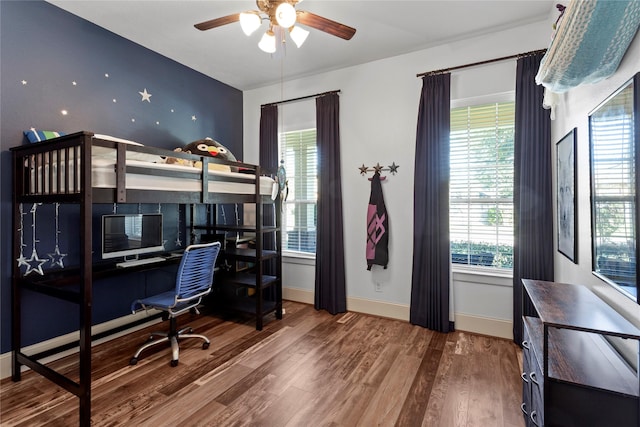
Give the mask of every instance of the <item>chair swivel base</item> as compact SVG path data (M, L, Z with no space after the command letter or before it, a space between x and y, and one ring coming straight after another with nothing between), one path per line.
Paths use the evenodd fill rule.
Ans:
M147 343L140 347L133 357L130 360L130 365L136 365L141 352L148 348L161 343L169 342L172 350L172 359L170 362L170 366L174 367L178 365L179 357L179 350L178 339L189 338L199 338L204 340L202 347L205 350L209 348L210 342L208 338L203 335L197 334L193 334L192 328L185 328L174 333L168 332L153 332L149 337ZM155 340L153 336L158 336L162 339Z

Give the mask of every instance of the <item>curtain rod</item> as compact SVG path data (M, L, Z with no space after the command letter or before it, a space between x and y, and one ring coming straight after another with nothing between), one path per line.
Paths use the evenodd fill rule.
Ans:
M326 92L323 93L319 93L314 95L310 95L296 98L280 101L264 104L261 105L261 107L271 106L283 104L302 100L311 98L315 98L327 95L336 93L340 93L340 90L335 90Z
M467 64L433 71L425 72L416 75L418 78L426 76L441 74L460 69L492 63L512 59L518 59L524 57L536 55L540 53L545 53L547 49L541 49L524 53L507 56L488 60Z

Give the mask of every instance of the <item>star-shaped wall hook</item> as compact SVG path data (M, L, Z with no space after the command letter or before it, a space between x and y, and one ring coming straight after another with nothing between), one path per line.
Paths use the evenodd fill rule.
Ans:
M375 173L379 173L383 170L383 166L380 165L379 162L374 166L373 167L373 168L375 172Z
M396 174L399 167L399 165L396 165L394 161L392 164L393 165L388 166L390 172L394 175Z
M359 168L361 175L365 175L368 171L368 167L363 164L360 168L359 166Z

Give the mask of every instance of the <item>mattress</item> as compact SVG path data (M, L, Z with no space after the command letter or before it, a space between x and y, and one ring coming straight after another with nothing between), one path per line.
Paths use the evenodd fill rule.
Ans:
M130 167L134 167L142 173L126 173L126 189L158 191L202 192L201 169L194 167L173 164L157 163L127 158L126 165ZM209 193L236 194L255 194L255 176L251 174L210 170L209 175L208 187ZM60 179L61 187L66 187L66 163L77 163L77 177L80 173L80 162L56 162L52 164L53 172L49 173L50 164L31 169L30 194L58 194L58 167L60 167ZM92 161L92 188L116 188L115 159L108 156L93 156ZM277 193L277 185L274 179L266 176L260 176L260 195L270 195L274 200ZM71 173L68 177L69 188L60 192L79 193L79 186L75 179L76 174ZM153 171L168 171L183 172L183 177L156 175ZM54 177L50 186L50 178L51 174ZM224 181L232 177L235 181Z

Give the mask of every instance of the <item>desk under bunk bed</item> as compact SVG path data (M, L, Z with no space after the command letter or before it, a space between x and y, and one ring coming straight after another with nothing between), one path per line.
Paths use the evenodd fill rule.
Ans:
M264 317L273 313L277 319L282 318L280 203L274 179L263 175L260 166L199 156L140 145L88 132L79 132L39 143L12 148L13 168L13 261L23 257L22 224L24 207L33 204L67 204L78 210L78 225L75 242L78 246L78 259L73 266L44 270L35 274L19 262L12 262L12 379L19 382L23 365L54 382L79 398L79 425L89 426L91 421L91 349L92 333L93 282L98 279L177 263L179 259L167 258L166 262L123 270L112 263L95 262L92 249L95 204L177 204L184 207L191 243L197 243L202 233L221 236L225 242L227 233L251 237L251 248L239 249L233 244L219 258L227 265L235 265L239 262L251 263L250 273L229 271L216 277L215 286L237 286L251 289L250 296L226 303L230 307L245 311L255 316L257 329L262 329ZM73 303L78 309L79 342L36 354L23 354L23 334L21 320L23 313L22 290L27 290ZM79 348L78 376L72 378L55 371L40 361L44 358L73 347ZM216 207L225 204L255 204L255 218L250 225L219 223ZM189 162L189 166L164 163L166 157L179 158ZM235 172L221 172L208 166L213 163L227 166ZM204 206L206 210L204 224L196 212Z

